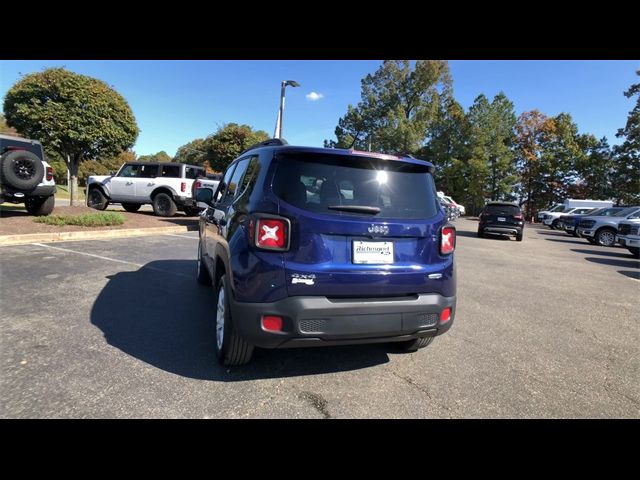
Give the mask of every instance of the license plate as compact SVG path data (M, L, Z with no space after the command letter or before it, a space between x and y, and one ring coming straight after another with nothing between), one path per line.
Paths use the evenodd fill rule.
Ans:
M380 242L357 241L353 240L353 264L392 264L394 256L393 249L393 242L388 241Z
M498 217L497 219L498 221L502 221L502 222L506 221L506 218L504 217Z

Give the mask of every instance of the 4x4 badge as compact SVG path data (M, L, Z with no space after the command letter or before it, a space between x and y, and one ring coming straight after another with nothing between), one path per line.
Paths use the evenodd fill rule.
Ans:
M372 225L368 227L368 232L371 234L381 234L386 235L389 233L389 229L387 225L373 225L372 223Z

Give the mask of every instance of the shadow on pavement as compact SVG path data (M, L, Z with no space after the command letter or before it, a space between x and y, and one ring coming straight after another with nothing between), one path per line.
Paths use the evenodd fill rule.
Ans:
M585 240L580 240L560 239L553 239L547 238L544 240L555 242L570 243L580 245L584 245L589 243Z
M601 251L595 250L575 249L571 249L571 251L591 255L598 255L607 256L626 259L630 259L634 258L633 254L629 253L624 253L613 251Z
M30 216L30 215L22 206L22 209L18 210L19 209L7 208L8 209L2 208L0 210L0 218L5 218L23 216Z
M617 260L606 258L585 257L585 259L590 262L613 266L618 267L627 268L631 268L640 269L640 261L634 260Z
M628 277L635 279L640 280L640 271L627 271L619 270L618 273L620 273Z
M496 234L485 233L483 238L478 237L476 232L457 230L456 232L456 236L463 237L478 238L476 239L483 240L487 239L494 240L509 240L510 238L509 236Z
M151 262L134 272L121 272L109 277L109 281L97 298L91 310L91 323L100 329L109 344L136 358L165 371L190 378L221 381L241 381L254 379L308 375L361 369L389 362L388 352L395 351L393 346L383 344L355 346L276 350L255 349L253 362L246 366L227 369L218 365L214 352L215 305L211 288L198 285L195 279L196 260L161 260Z

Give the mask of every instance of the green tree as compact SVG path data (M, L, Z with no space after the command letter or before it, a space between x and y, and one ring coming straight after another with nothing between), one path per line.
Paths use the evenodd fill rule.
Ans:
M154 154L147 155L143 155L138 158L138 161L143 162L161 162L163 163L172 162L172 158L164 151L161 151Z
M50 68L42 72L25 75L7 92L4 102L4 114L8 124L27 136L39 140L49 149L58 153L65 161L71 177L71 203L77 205L78 169L81 162L90 159L107 158L132 147L139 132L134 116L126 100L104 82L60 68Z
M539 209L564 200L572 190L578 176L576 168L583 160L585 153L578 134L576 125L569 114L563 112L555 117L548 117L535 110L521 114L518 120L516 141L521 182L517 189L520 196L520 203L527 203L527 217L534 215Z
M216 171L224 171L231 161L239 156L242 151L255 144L269 139L267 132L260 130L254 131L249 125L239 125L235 123L229 123L221 127L213 134L207 137L204 142L204 149L207 153L207 158L210 168Z
M624 139L622 144L616 146L614 150L615 155L614 172L614 188L618 202L631 205L635 205L640 204L640 82L632 85L624 94L627 98L632 98L637 96L635 106L629 113L625 126L617 131L616 137ZM640 76L640 69L635 73Z
M21 136L17 131L16 129L7 125L4 115L0 114L0 134L10 135L15 136Z
M417 153L418 157L432 162L436 166L435 173L435 179L437 188L464 204L469 200L467 189L468 180L467 176L468 148L467 141L469 133L469 126L467 117L462 106L451 97L439 106L437 115L428 132L427 144Z
M427 135L427 130L436 119L441 105L451 94L451 80L447 61L436 60L418 60L413 67L407 60L386 60L374 74L367 75L361 82L361 100L356 107L349 105L347 112L339 121L335 131L336 140L326 141L324 145L343 148L347 147L391 153L415 153L422 147Z
M580 135L578 140L583 153L577 158L575 168L578 179L569 196L579 198L604 200L614 198L615 194L612 183L613 179L614 159L612 151L605 136L598 141L594 135L590 134Z
M178 149L173 161L177 162L195 165L205 166L205 164L208 160L208 156L205 145L205 139L200 138L192 141L182 146Z

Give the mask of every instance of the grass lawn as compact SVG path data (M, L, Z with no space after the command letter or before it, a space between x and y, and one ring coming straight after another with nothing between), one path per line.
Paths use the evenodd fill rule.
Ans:
M70 198L70 194L66 186L67 185L57 185L56 198L64 199L68 199ZM84 201L85 198L83 190L84 190L84 187L78 187L78 199Z
M59 226L74 225L86 227L97 227L104 226L121 225L125 222L125 218L122 214L115 212L102 212L98 213L94 213L77 215L53 215L34 218L34 222Z

